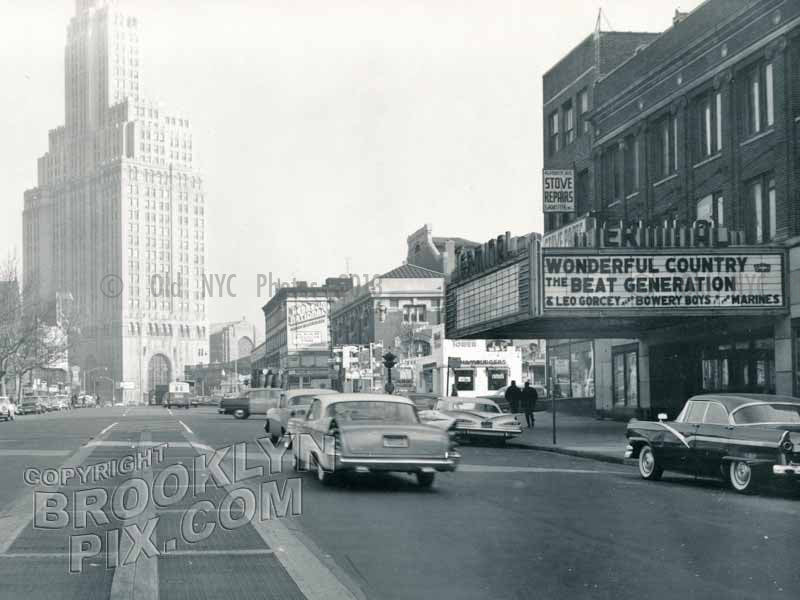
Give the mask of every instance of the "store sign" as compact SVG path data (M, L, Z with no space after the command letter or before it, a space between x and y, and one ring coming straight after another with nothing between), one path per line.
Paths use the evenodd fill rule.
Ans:
M574 170L549 170L545 169L543 172L543 212L547 213L552 212L575 212L575 206Z
M507 361L500 359L461 359L461 365L467 367L474 367L497 366L505 366Z
M324 320L328 315L329 307L327 301L307 301L303 302L290 302L287 307L288 317L288 323L290 327L293 327L318 320Z
M596 220L592 217L584 217L584 218L574 221L558 229L545 234L543 238L543 247L548 248L559 248L576 247L576 236L579 241L583 235L587 235L587 245L592 247L593 237L592 233L596 226Z
M753 250L725 253L691 253L633 254L606 252L593 254L549 253L543 258L544 312L575 310L642 311L656 314L666 309L702 309L735 311L745 308L779 309L785 307L784 284L784 253Z

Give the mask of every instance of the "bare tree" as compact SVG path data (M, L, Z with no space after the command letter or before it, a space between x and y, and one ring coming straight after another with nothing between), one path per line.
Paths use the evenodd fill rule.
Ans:
M16 384L17 400L21 398L23 378L36 369L48 369L59 363L66 363L70 348L74 346L78 338L80 319L69 294L62 294L53 298L43 299L31 289L24 289L20 284L16 257L12 255L0 266L0 387L0 392L5 396L7 377L12 376Z

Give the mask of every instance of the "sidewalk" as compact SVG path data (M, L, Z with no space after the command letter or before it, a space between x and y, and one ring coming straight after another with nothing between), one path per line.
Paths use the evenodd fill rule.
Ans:
M623 422L562 414L556 414L556 445L553 444L552 412L537 412L535 427L531 429L524 429L521 435L509 441L509 445L523 446L528 448L622 464L635 464L634 460L624 458L627 442L625 436L627 423Z

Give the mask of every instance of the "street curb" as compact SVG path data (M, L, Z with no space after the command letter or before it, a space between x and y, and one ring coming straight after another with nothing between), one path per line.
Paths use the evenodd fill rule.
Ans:
M530 444L522 442L513 442L507 445L525 448L533 450L549 452L564 455L590 459L608 463L618 464L635 465L638 463L633 459L627 459L623 457L610 456L593 452L566 448L555 446L550 446L534 444Z

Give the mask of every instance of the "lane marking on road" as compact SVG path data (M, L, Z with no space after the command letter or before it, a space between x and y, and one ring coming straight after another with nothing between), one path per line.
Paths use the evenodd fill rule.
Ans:
M179 422L189 434L193 434L193 431L181 420L179 420Z
M586 474L600 474L604 475L608 474L625 475L629 473L622 471L594 470L584 469L553 468L500 466L488 465L458 464L457 471L480 473L563 473Z
M159 592L158 567L158 555L149 556L145 553L141 553L135 560L128 564L120 564L114 570L109 600L158 600ZM156 517L156 508L152 502L148 502L146 509L134 519L141 529L147 522ZM139 472L139 476L146 481L148 489L152 490L154 478L152 465ZM151 436L150 431L143 431L140 438L139 444L151 443ZM157 548L157 533L155 530L149 539ZM126 558L120 554L119 561L123 562Z
M238 555L242 556L253 555L270 555L275 553L272 549L263 548L261 549L241 549L219 550L175 550L166 552L162 550L158 557L163 558L167 558L171 556L219 556ZM72 554L64 552L20 552L16 553L8 553L0 555L0 559L30 559L71 558Z
M68 456L72 454L72 452L68 450L48 450L26 449L0 449L0 456Z
M173 414L171 409L170 408L167 409L169 414L170 415L172 416Z
M360 589L352 590L347 586L285 525L278 518L265 521L254 518L250 523L268 547L274 550L274 555L300 590L308 600L360 600L367 597ZM186 439L200 446L204 446L194 434L183 433ZM235 489L236 485L224 485L225 490L230 493Z
M87 446L101 447L152 447L159 446L166 443L168 448L192 448L195 446L190 442L167 442L149 441L145 442L141 441L137 442L119 441L92 441L87 444ZM199 446L201 450L209 451L213 451L213 449L207 445L201 444Z
M104 435L106 433L112 428L118 424L118 422L115 422L113 423L101 431L99 435L100 436Z
M10 504L8 510L0 511L0 555L5 554L20 534L30 523L33 519L33 500L35 492L52 491L52 488L40 485L27 488ZM68 468L74 468L83 464L94 450L94 446L83 445L68 458L57 468L62 471ZM108 433L113 424L97 434L96 438L100 438Z

